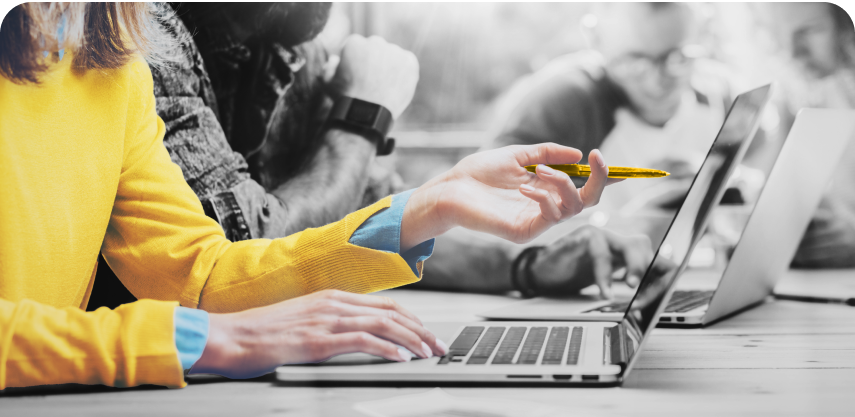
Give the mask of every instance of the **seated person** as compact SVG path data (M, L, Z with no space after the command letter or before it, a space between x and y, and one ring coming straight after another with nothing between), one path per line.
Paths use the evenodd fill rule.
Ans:
M319 74L327 58L317 43L303 41L316 35L325 22L330 5L325 3L240 3L177 4L178 14L166 3L160 5L158 24L174 38L170 65L152 70L158 115L166 122L164 142L173 161L181 167L184 177L202 202L206 214L219 222L229 240L283 237L309 227L318 227L340 219L350 212L380 199L392 193L370 193L377 188L365 183L377 146L367 138L337 128L319 132L320 122L316 115L324 101ZM330 94L342 94L345 90L376 88L379 62L368 59L370 54L385 53L393 72L417 80L417 67L392 45L375 42L352 42L335 88L329 87ZM136 299L106 265L99 269L89 309L107 306L112 308ZM396 114L407 106L409 90L401 90L401 103L385 103ZM269 145L284 145L284 152L268 153ZM314 186L319 180L328 186ZM385 89L396 86L380 84Z
M764 11L758 15L768 17L766 24L783 50L788 53L788 61L802 78L803 93L790 91L787 97L788 103L780 106L785 114L782 120L791 124L796 112L803 107L834 108L846 108L855 109L855 34L851 17L840 7L831 3L776 3L758 6ZM855 248L855 142L842 156L836 172L793 260L793 266L811 268L832 268L855 267L855 259L851 256ZM793 87L789 84L784 84L784 88Z
M314 362L346 352L365 352L397 361L409 360L396 343L422 357L444 354L448 349L407 312L386 298L358 295L420 280L423 261L430 256L433 238L458 226L521 242L530 240L559 222L596 203L608 182L606 162L597 150L588 155L594 173L585 186L577 190L567 176L540 167L535 175L521 167L530 164L575 163L583 157L581 151L553 144L512 147L473 155L416 190L388 197L337 222L282 238L229 242L218 224L204 214L204 209L163 146L164 122L156 115L151 74L142 54L157 64L162 37L150 20L148 5L133 3L29 3L17 6L5 17L0 34L0 166L4 183L0 190L0 318L5 333L0 364L0 388L67 383L125 386L148 384L182 387L184 369L241 378L263 374L282 364ZM99 253L141 300L116 308L85 312ZM415 81L401 78L399 88L413 90Z
M485 148L495 148L512 144L557 143L585 150L602 147L614 165L653 168L673 172L671 178L618 185L605 197L597 209L633 214L646 206L666 203L676 195L682 196L707 153L720 127L732 97L721 66L707 60L698 60L700 47L691 43L696 37L698 23L691 5L676 3L611 3L595 5L593 12L584 19L591 48L557 58L542 69L516 83L497 104L493 141ZM658 201L650 202L657 193L663 197Z
M230 240L279 237L341 219L346 213L394 192L403 191L394 174L387 173L375 163L376 145L368 138L347 130L322 128L325 94L337 97L348 91L376 89L398 101L387 105L397 116L407 106L413 91L384 82L385 73L417 77L417 69L398 48L372 37L369 43L354 37L344 46L340 62L329 83L323 79L327 55L311 40L325 24L329 5L319 4L266 3L262 4L190 3L177 5L177 14L165 9L159 24L176 39L175 62L163 69L152 68L158 115L165 121L165 145L210 217L218 221ZM607 297L612 274L616 270L628 266L629 282L634 286L652 256L648 239L642 235L623 236L589 227L569 233L545 247L546 251L532 262L538 292L552 295L569 294L596 282ZM490 239L457 228L442 236L426 279L414 285L418 288L504 293L516 289L510 279L511 263L526 246ZM99 269L90 309L103 305L113 307L135 300L106 266Z
M593 48L558 58L536 73L519 81L502 97L497 105L493 141L484 147L488 149L514 144L557 143L582 149L608 148L612 164L663 169L673 173L671 178L613 186L598 205L597 211L622 211L630 215L645 207L668 204L683 196L719 129L731 98L720 67L711 62L695 65L697 51L690 43L694 36L695 17L691 6L677 3L596 4L593 14L588 17L588 34ZM540 293L545 295L568 294L596 281L603 296L611 299L610 279L615 270L626 268L623 278L630 287L636 286L652 258L650 237L665 233L657 229L668 222L652 220L634 235L623 236L601 228L587 225L541 249L532 261L531 271ZM522 249L486 238L460 237L461 232L443 236L434 256L438 259L447 251L451 254L426 267L430 278L419 282L416 286L471 286L481 271L488 271L495 277L506 276L496 259L509 258L495 253L511 253L512 260ZM455 260L452 251L472 254ZM469 271L464 280L459 279L459 271ZM472 246L472 239L486 243ZM503 267L510 270L510 259Z

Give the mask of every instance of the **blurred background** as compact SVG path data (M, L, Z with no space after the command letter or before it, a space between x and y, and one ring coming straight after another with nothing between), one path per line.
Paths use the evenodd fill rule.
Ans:
M417 186L476 150L488 140L490 120L495 114L494 102L517 80L540 69L554 58L588 47L583 30L585 19L591 19L592 3L338 3L333 6L332 16L321 38L329 50L334 51L347 34L379 35L396 44L415 53L420 63L420 82L412 103L396 125L394 135L398 142L395 154L380 162L400 173L408 186ZM706 47L706 58L726 65L736 92L774 80L787 87L789 97L799 90L800 77L790 74L764 23L763 10L750 3L696 3L696 12L699 16L700 34L695 42ZM774 110L764 117L765 141L779 140L784 132L775 131L780 121Z

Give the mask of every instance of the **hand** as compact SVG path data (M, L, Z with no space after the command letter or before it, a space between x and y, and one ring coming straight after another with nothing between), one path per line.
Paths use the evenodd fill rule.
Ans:
M536 175L528 172L523 166L535 164L568 164L578 162L583 155L579 150L550 143L525 146L513 146L476 153L465 158L449 171L431 180L413 193L405 208L402 221L401 250L404 251L426 240L439 235L456 226L492 234L517 243L527 242L559 222L576 215L583 209L597 204L606 184L620 181L607 179L608 169L599 150L592 151L589 157L592 173L585 186L577 190L567 174L538 165Z
M204 352L192 369L192 373L212 373L234 378L248 378L264 374L283 364L314 363L323 361L333 356L347 353L362 352L401 362L410 360L410 356L399 350L396 344L403 346L415 354L423 358L447 353L447 346L424 327L417 317L386 297L362 295L332 290L326 290L267 306L230 314L210 314L209 337Z
M345 96L356 98L384 106L390 111L395 119L400 116L412 100L419 77L419 64L414 54L388 42L377 36L366 38L359 35L351 35L345 41L339 61L327 87L329 94L334 98Z
M544 294L566 295L575 293L592 284L597 285L603 298L609 299L613 298L611 287L612 276L618 269L625 268L623 279L631 287L636 287L646 271L653 257L650 239L644 235L624 236L592 226L584 226L557 240L540 251L530 267L537 290Z

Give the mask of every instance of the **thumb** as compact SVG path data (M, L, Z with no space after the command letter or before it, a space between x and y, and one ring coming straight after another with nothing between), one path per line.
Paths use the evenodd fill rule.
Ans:
M571 164L579 162L583 156L582 152L577 149L560 145L553 143L543 143L534 145L518 145L509 147L513 153L518 163L522 166L541 164Z
M589 157L589 163L591 171L591 175L586 183L579 191L584 207L590 207L596 205L599 201L602 193L605 187L608 183L608 168L600 151L595 149L590 152Z

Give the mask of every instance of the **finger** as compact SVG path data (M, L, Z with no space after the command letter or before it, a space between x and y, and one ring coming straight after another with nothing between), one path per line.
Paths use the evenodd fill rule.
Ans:
M611 290L612 256L607 242L602 234L597 233L592 235L589 241L589 250L592 260L595 283L599 287L602 297L606 299L613 299L613 295Z
M333 313L342 316L351 317L366 316L385 317L394 321L417 335L421 340L427 344L434 353L441 356L447 353L447 346L422 325L413 321L394 310L389 310L378 308L361 306L344 303L337 304Z
M591 175L585 184L579 192L585 208L590 207L597 204L606 185L608 180L608 169L600 151L595 149L590 152L589 157L589 164L591 168Z
M345 333L357 331L367 332L386 340L391 341L406 348L423 359L433 356L433 351L417 334L396 322L386 317L374 316L361 316L357 317L339 317L331 330L335 333Z
M626 268L625 281L628 286L635 288L639 283L652 261L653 255L649 239L645 236L629 238L619 236L609 232L606 237L613 252L623 259Z
M561 211L554 200L547 191L540 189L536 189L526 184L521 184L519 188L520 192L525 196L533 200L539 204L541 211L541 218L549 225L559 222L562 217Z
M584 205L578 191L570 178L566 173L555 170L545 165L541 164L536 167L536 172L539 178L547 182L555 187L557 193L561 200L560 208L562 213L562 218L564 218L577 215L584 207Z
M543 143L534 145L521 145L509 146L508 148L514 155L518 163L522 166L541 164L571 164L579 162L582 159L583 153L577 149L564 146L553 143Z
M367 353L373 355L382 357L389 360L400 362L406 362L410 360L411 356L397 347L394 343L381 339L366 332L350 332L348 333L336 334L327 336L323 344L327 347L324 352L327 358L338 355L349 353Z
M624 181L627 178L608 178L606 184L607 186L610 185Z

